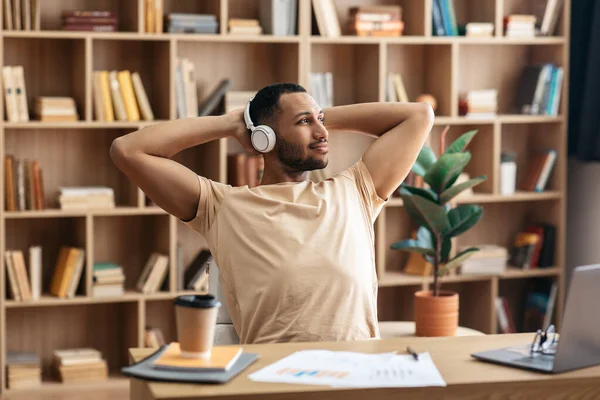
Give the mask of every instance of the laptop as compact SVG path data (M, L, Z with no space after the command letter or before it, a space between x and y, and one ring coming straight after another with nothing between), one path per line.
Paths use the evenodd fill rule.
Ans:
M597 310L600 297L597 293L600 287L600 264L575 267L573 272L564 313L559 340L554 354L544 354L530 351L535 334L531 335L531 342L518 346L477 352L470 355L476 359L487 362L546 373L557 373L600 364L600 315Z

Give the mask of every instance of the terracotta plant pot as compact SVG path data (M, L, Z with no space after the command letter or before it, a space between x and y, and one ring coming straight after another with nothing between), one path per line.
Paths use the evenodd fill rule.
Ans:
M421 291L415 292L414 299L414 314L416 329L416 336L440 337L441 336L455 336L458 327L459 305L459 296L456 292L440 290L438 297L434 297L432 291Z

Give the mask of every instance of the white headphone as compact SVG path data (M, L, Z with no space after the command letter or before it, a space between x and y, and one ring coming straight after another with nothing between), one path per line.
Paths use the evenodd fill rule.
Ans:
M246 105L244 112L244 119L247 127L251 132L251 141L254 148L261 153L268 153L275 147L276 137L274 130L270 127L266 125L260 125L255 127L250 116L250 104L253 98L251 98Z

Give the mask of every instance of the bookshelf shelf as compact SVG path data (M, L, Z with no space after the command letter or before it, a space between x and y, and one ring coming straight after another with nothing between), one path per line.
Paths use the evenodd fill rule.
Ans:
M320 34L311 0L298 0L297 27L291 36L230 34L228 24L231 18L260 19L260 0L163 0L163 13L202 13L215 15L218 22L216 34L170 33L165 20L163 33L146 32L145 0L61 0L40 3L40 31L0 30L1 61L4 66L23 65L30 121L9 122L4 101L0 121L0 155L38 161L43 171L45 210L6 211L6 186L0 188L0 259L13 248L27 254L29 246L43 246L41 299L34 301L16 301L10 296L9 281L4 260L0 270L0 392L27 393L22 389L7 389L6 351L33 350L42 357L44 380L39 392L65 387L94 388L97 382L78 385L57 383L50 370L52 351L59 348L96 347L108 358L111 374L108 385L126 383L118 374L119 367L128 364L126 348L143 346L145 326L160 328L167 342L176 339L172 299L181 294L194 293L181 287L178 275L206 245L205 240L176 218L157 207L114 166L108 154L113 139L152 124L177 118L177 58L186 58L194 64L198 102L202 103L225 80L229 80L229 91L254 91L274 81L298 81L314 95L313 73L332 73L332 105L385 101L389 74L401 73L411 102L421 93L432 93L439 104L429 142L437 153L441 130L450 125L448 141L473 128L480 132L470 145L472 160L466 172L473 176L485 174L489 180L474 189L475 195L456 198L456 203L482 204L485 213L478 226L456 239L458 247L491 243L511 248L516 234L532 223L551 223L557 228L552 267L528 269L511 266L502 275L466 275L459 273L443 278L443 287L460 292L460 324L489 333L499 332L495 296L505 296L520 330L531 328L524 325L526 293L541 282L557 282L558 292L552 321L560 327L564 287L566 159L570 0L566 0L554 36L523 38L505 37L502 29L504 15L535 12L532 2L516 0L454 0L457 23L488 22L495 26L492 37L435 36L432 14L433 0L339 0L333 1L343 36L329 37ZM432 278L404 273L409 254L390 249L392 243L410 236L413 226L398 194L394 194L377 219L375 228L376 260L380 291L378 302L380 320L412 320L413 293L430 287ZM93 73L97 70L126 70L139 73L156 119L152 120L100 122L95 115ZM561 99L557 115L524 115L515 110L515 101L525 67L548 62L564 68ZM532 152L544 147L555 147L559 155L545 192L520 191L507 197L500 194L500 153L507 150L517 153L517 181L524 179ZM405 26L402 37L357 37L347 33L348 8L359 5L401 5ZM236 142L224 139L183 151L173 158L202 176L221 182L228 182L227 156L240 150ZM85 250L84 270L74 298L56 298L48 293L60 246L75 246ZM56 194L61 186L108 186L114 190L116 208L60 210ZM108 10L118 14L118 32L62 31L60 18L63 9ZM330 136L331 159L326 174L335 173L355 162L372 140L356 134ZM122 266L126 277L123 296L92 297L93 264L110 260ZM69 96L75 99L79 119L75 122L39 122L33 113L37 96ZM459 112L459 96L471 89L497 89L498 113L484 118L466 117ZM164 252L170 262L164 283L157 293L140 293L134 286L151 252ZM94 331L90 322L98 320L105 329ZM5 176L5 166L1 163L0 175ZM213 113L223 113L222 103Z

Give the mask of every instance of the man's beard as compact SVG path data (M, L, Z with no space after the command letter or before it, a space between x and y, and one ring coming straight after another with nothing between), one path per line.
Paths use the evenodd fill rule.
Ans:
M322 169L327 166L327 159L316 159L310 156L303 158L304 151L301 146L287 141L278 136L276 144L276 149L279 160L287 167L298 171L308 171Z

